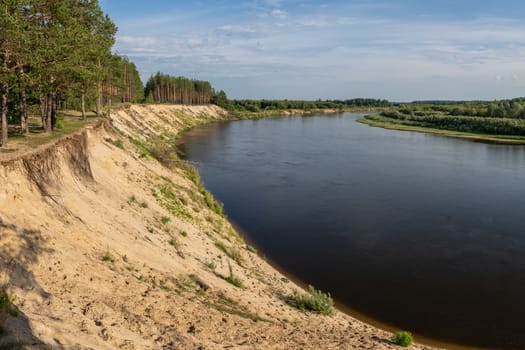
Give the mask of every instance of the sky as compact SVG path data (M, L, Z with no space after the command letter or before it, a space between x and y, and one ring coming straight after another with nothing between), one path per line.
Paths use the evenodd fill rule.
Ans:
M229 98L272 99L342 99L364 97L387 99L393 101L498 99L525 96L525 1L519 0L280 0L149 0L100 0L101 7L119 27L114 51L131 59L137 66L144 82L158 71L173 75L210 81L216 90L225 90Z

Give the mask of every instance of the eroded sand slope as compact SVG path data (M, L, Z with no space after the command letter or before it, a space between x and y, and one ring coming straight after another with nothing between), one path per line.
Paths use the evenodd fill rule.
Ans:
M145 155L140 146L156 135L174 133L197 124L223 118L224 111L216 107L134 106L116 112L109 121L19 157L0 159L0 283L6 284L20 312L18 318L10 317L5 324L9 334L0 339L0 347L8 343L27 344L28 348L161 349L383 349L398 348L388 342L391 335L338 312L331 317L296 311L282 300L298 288L246 247L227 221L209 208L200 188L189 178L191 172L181 163L171 171ZM230 265L233 274L243 282L244 288L238 288L221 278L230 274Z

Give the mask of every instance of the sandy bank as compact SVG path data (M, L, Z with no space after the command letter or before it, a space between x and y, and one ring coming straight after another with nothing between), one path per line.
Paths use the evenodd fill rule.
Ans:
M144 154L141 145L153 137L177 133L195 125L225 118L225 112L216 106L133 106L115 112L109 121L20 156L0 159L0 283L6 284L20 313L18 317L10 317L6 323L7 335L0 339L0 347L8 343L23 344L28 348L139 349L397 349L389 340L392 335L339 312L330 317L301 312L287 305L282 299L298 288L254 253L250 252L228 221L210 207L201 188L192 179L192 173L182 161L171 171ZM242 281L243 288L235 287L223 278L231 273ZM415 344L412 349L430 349Z

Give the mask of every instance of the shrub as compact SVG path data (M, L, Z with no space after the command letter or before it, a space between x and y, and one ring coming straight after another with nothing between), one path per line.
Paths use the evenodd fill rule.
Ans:
M60 130L64 128L64 123L63 119L59 119L57 118L55 126L56 129Z
M289 296L287 299L287 303L294 307L304 311L310 311L318 313L325 315L332 315L334 310L333 307L333 300L329 293L325 293L319 290L316 290L311 284L308 288L308 294L301 294L296 291L293 295Z
M161 217L161 221L163 224L167 224L170 220L170 218L165 216L163 216Z
M406 331L397 331L392 338L392 342L398 345L403 347L407 347L411 345L413 341L413 338L410 332Z

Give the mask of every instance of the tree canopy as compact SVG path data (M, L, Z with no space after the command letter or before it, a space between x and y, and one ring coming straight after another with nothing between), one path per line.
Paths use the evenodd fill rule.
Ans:
M109 17L102 11L97 0L4 0L0 6L0 79L1 145L5 146L7 142L8 123L19 123L21 133L29 133L28 116L28 108L40 114L43 129L49 133L55 128L58 107L61 102L79 105L85 120L86 99L89 105L96 104L97 114L101 115L101 104L110 104L113 99L124 102L137 102L143 100L143 88L136 66L126 58L114 54L110 51L115 41L116 27Z

